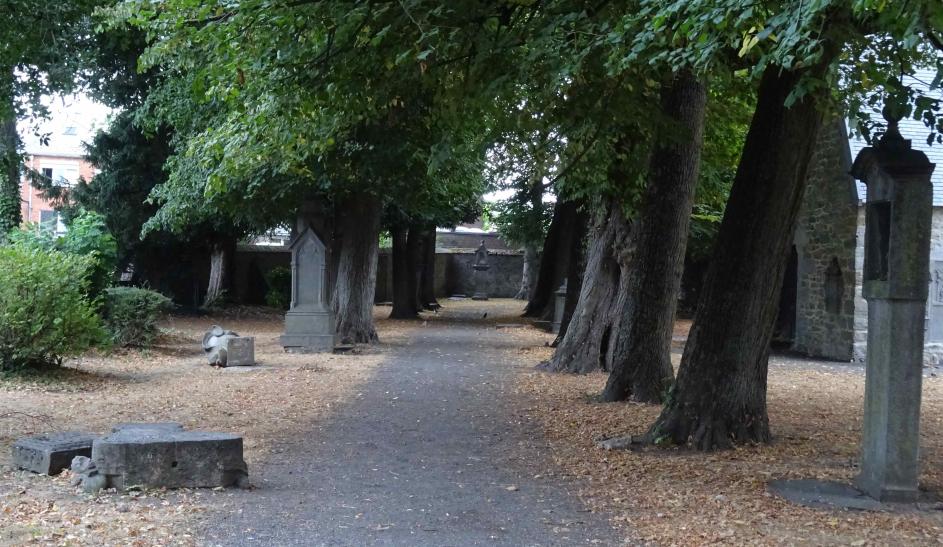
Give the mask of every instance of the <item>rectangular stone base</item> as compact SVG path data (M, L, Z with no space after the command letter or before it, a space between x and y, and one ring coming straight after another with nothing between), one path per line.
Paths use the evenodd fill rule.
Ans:
M303 353L324 352L332 352L336 344L335 333L335 323L334 314L328 311L317 310L293 309L286 313L284 334L280 338L280 342L286 351Z
M900 503L905 503L917 501L920 497L920 493L919 489L913 488L894 488L887 485L882 485L871 480L860 474L856 479L855 486L870 497L881 502Z
M332 352L335 348L335 337L332 335L286 335L281 336L279 340L285 351L292 353L309 353Z
M55 475L68 468L73 458L77 456L91 457L93 440L97 437L91 433L75 432L63 432L22 438L16 441L12 448L13 463L16 467L37 473L49 475Z
M223 433L192 431L175 431L158 428L148 429L139 425L134 427L126 427L110 435L98 439L94 442L92 456L99 473L107 477L108 486L120 489L135 487L197 488L204 487L223 487L237 485L247 477L247 468L243 458L243 440L240 436Z
M226 366L251 366L256 364L254 353L254 337L237 337L228 339L225 343L227 352Z

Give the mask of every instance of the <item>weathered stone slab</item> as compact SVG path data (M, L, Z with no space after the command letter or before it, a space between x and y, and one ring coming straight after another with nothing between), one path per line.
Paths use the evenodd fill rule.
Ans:
M153 487L180 488L243 486L247 478L247 467L243 458L243 440L240 436L223 433L165 430L129 427L95 440L92 450L92 458L99 473L107 477L108 486L121 490L136 486Z
M90 433L80 432L63 432L32 436L19 439L14 444L12 450L13 462L16 467L38 473L49 475L55 475L69 467L73 458L77 456L91 456L93 442L96 436Z
M255 365L254 342L254 337L237 337L228 339L224 343L226 348L227 356L225 366L250 366Z
M115 425L110 432L114 433L134 431L146 433L165 433L184 431L182 424L175 422L156 422L154 423L123 423Z

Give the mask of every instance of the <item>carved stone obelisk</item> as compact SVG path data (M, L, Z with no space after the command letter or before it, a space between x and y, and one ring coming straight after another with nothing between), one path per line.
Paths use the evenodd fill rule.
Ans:
M934 167L925 154L911 148L910 141L904 140L897 129L898 117L885 110L889 130L877 146L863 149L854 162L852 174L867 184L863 296L868 300L868 345L861 464L856 485L868 495L881 501L912 501L918 498L921 388L923 370L924 324L927 298L932 207L931 175Z
M331 352L335 347L335 316L330 310L326 247L308 223L299 223L301 229L290 245L292 257L291 261L292 279L291 304L285 318L285 332L280 338L281 345L289 352Z

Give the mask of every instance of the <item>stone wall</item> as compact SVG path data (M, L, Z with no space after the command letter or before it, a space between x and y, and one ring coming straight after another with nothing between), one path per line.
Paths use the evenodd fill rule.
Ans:
M489 285L488 296L498 298L513 298L520 289L523 271L523 254L519 252L504 252L496 251L489 255L488 260L490 267L485 276ZM475 253L450 253L446 273L445 296L460 294L471 296L475 291L472 265L475 259Z
M261 305L265 303L265 293L267 289L263 274L278 266L290 267L290 253L286 246L269 246L240 244L233 262L231 296L234 301L242 304ZM437 239L435 291L436 297L446 297L456 294L471 295L474 290L471 274L471 265L474 261L474 252L482 238L482 234L456 234L470 237L450 238L451 234L439 233ZM493 234L486 234L486 244L491 252L489 276L492 284L491 296L498 298L508 298L516 295L520 287L523 264L523 252L510 250ZM392 301L392 283L391 250L387 248L379 251L375 300L379 303ZM469 244L469 248L442 248L443 238L446 244ZM204 264L193 272L209 271L208 261ZM200 279L194 290L202 286L205 291L206 279Z
M453 250L437 249L436 264L435 295L440 298L460 294L471 296L474 291L474 285L472 277L472 267L475 257L474 250ZM488 273L491 288L489 295L496 298L510 298L516 295L520 287L523 265L523 256L521 252L496 250L489 255L488 261L491 266ZM381 249L379 259L375 301L379 303L392 301L392 284L391 255L389 249Z
M943 338L940 334L939 323L943 322L943 299L936 298L943 283L943 259L943 207L934 207L932 215L930 260L932 270L927 274L930 285L930 294L927 305L927 312L924 355L924 362L929 365L943 365ZM860 206L858 213L858 244L856 248L856 266L854 359L861 362L865 361L867 353L867 325L868 315L867 302L862 295L864 247L865 208ZM936 270L941 270L939 277Z
M854 340L856 272L860 271L855 262L856 234L858 223L857 194L853 178L848 174L851 164L844 125L840 123L823 125L809 168L809 181L801 207L794 241L797 254L797 272L795 332L792 349L807 355L845 361L852 360Z
M437 231L436 248L446 250L477 249L483 239L487 248L494 251L503 250L511 251L518 250L501 239L498 234L494 232L476 233L453 231Z

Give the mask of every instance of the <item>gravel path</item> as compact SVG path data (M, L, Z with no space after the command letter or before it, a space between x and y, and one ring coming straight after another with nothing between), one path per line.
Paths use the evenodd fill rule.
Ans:
M232 493L223 513L211 516L204 540L209 545L435 545L622 545L624 536L610 527L605 516L588 512L576 495L579 484L554 477L554 468L535 424L530 424L513 408L513 365L518 344L503 331L477 320L482 311L452 311L416 330L408 344L393 348L378 372L349 405L338 410L334 419L278 449L281 457L250 469L256 490Z

